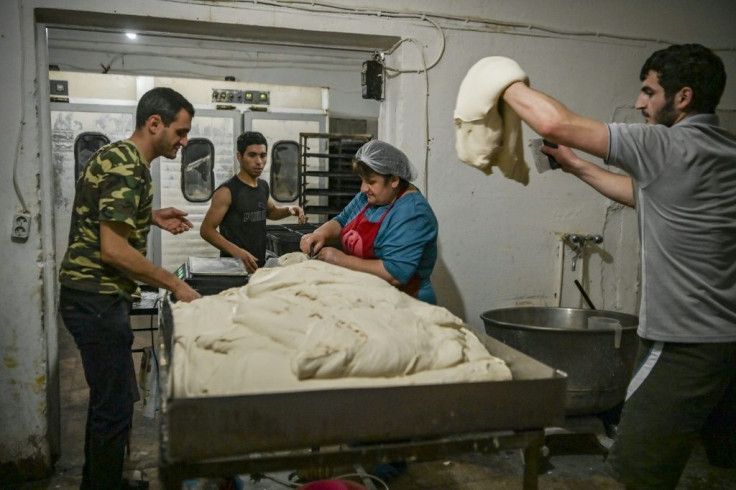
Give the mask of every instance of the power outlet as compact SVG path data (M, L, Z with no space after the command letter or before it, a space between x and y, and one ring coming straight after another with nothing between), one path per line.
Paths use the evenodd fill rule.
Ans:
M31 217L29 213L22 212L14 215L13 218L11 234L11 240L19 242L25 242L29 237L31 221Z

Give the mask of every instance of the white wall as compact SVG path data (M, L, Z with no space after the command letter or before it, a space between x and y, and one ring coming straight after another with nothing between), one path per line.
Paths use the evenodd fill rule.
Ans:
M32 8L36 7L123 14L134 20L140 15L155 17L162 28L175 29L180 19L199 22L206 30L209 21L246 27L253 26L412 38L425 48L426 60L432 63L442 48L437 29L421 17L391 17L393 11L422 13L442 26L447 41L440 62L429 71L429 160L424 166L425 80L421 73L409 73L389 78L386 101L380 107L380 136L404 149L422 171L418 183L427 193L440 222L440 261L435 277L441 303L466 319L473 327L480 327L479 313L487 309L526 304L556 304L558 232L603 233L603 250L587 260L590 293L597 307L635 313L637 301L637 242L633 212L612 205L572 177L559 173L532 174L529 186L523 186L496 173L489 177L459 163L455 157L452 115L457 89L467 69L482 56L503 55L516 59L527 72L533 86L547 91L576 111L606 121L632 104L638 90L638 69L650 53L670 42L700 42L718 49L731 76L736 76L736 41L731 23L736 16L736 4L730 0L691 2L663 2L656 0L628 0L601 4L575 0L540 2L529 0L418 1L372 0L371 4L382 16L305 12L270 5L268 1L230 3L154 0L121 2L113 0L18 0L1 2L0 9L1 96L0 143L7 157L0 167L0 189L5 211L0 214L0 229L9 233L12 214L21 208L13 186L13 162L17 159L18 186L33 216L32 234L26 243L5 242L3 246L0 343L5 367L0 375L0 389L5 394L0 409L0 464L12 470L26 464L25 474L37 474L51 463L49 439L54 437L46 418L55 416L45 394L55 383L56 339L52 246L53 194L49 145L44 127L46 100L45 50L36 51ZM406 42L386 59L393 66L415 70L422 64L414 44ZM567 262L562 295L562 306L581 305ZM720 106L734 110L736 98L731 81ZM15 155L16 141L22 127L21 151ZM349 7L355 2L333 0ZM364 101L348 94L356 105ZM525 139L534 135L525 127ZM509 22L533 27L512 27ZM66 19L82 18L70 13ZM558 32L541 30L542 25Z
M35 474L49 465L46 391L54 374L49 371L48 356L55 356L47 346L47 326L44 316L43 266L47 259L42 250L39 213L40 190L39 185L40 164L37 155L39 151L33 76L35 70L33 26L27 22L21 25L16 2L4 2L0 7L0 63L3 68L0 72L0 100L4 113L0 118L0 146L4 151L5 157L0 165L0 197L3 211L0 215L0 229L5 230L2 247L0 321L0 346L3 364L0 374L0 389L3 393L0 416L0 474L10 473L15 465L22 466L27 473ZM21 198L32 215L30 236L26 243L11 242L10 233L13 214L23 210ZM17 160L17 181L20 192L18 197L13 184L14 164ZM55 343L55 327L50 340Z

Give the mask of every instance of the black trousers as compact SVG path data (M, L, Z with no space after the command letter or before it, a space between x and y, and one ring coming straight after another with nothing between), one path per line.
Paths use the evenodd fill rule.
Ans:
M606 462L608 470L630 489L672 489L676 487L695 443L701 440L711 465L731 468L736 467L736 343L691 344L655 342L641 338L635 368L618 427L618 434Z
M97 294L61 287L59 310L65 326L73 336L81 355L86 381L89 387L89 400L85 436L85 459L81 489L117 489L121 487L125 449L131 427L134 403L139 399L131 350L133 335L130 325L130 302L118 295Z

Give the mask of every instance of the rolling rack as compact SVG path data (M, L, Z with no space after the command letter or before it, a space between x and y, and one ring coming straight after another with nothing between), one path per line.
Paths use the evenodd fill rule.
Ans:
M361 179L352 170L352 161L355 154L362 145L374 137L369 134L316 133L300 133L300 163L301 167L300 190L300 205L308 215L318 215L317 222L323 222L337 215L352 199L360 191Z

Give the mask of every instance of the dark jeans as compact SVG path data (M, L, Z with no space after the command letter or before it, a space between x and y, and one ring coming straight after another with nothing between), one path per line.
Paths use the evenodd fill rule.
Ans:
M624 405L616 439L608 455L607 468L630 489L672 489L676 487L695 443L701 440L711 464L723 467L736 467L736 343L691 344L679 343L658 343L641 339L629 395Z
M139 399L131 350L133 335L130 325L130 303L119 295L97 294L61 287L59 310L65 326L73 336L81 355L86 380L90 389L85 438L85 461L81 489L117 489L121 487L125 449L131 427L134 402Z

